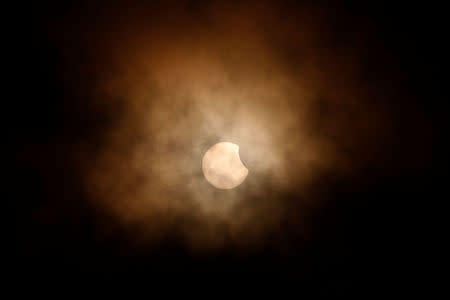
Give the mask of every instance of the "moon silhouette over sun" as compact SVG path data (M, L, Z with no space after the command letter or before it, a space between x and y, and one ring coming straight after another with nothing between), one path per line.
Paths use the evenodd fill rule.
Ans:
M233 143L227 142L221 142L214 145L210 148L208 150L203 157L202 166L203 173L206 179L210 184L219 189L232 189L240 185L246 178L249 172L242 162L239 155L239 146Z

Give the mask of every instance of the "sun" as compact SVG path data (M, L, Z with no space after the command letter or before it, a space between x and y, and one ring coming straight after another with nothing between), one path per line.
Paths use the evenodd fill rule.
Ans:
M202 161L202 167L203 173L206 179L210 184L219 189L232 189L240 185L246 178L249 172L242 162L239 155L239 146L233 143L227 142L221 142L212 146L205 154Z

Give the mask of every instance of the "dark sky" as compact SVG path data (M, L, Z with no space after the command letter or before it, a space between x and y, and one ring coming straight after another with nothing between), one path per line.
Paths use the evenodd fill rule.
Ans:
M22 279L111 278L144 279L151 276L169 276L174 272L205 275L213 272L217 278L279 278L294 286L305 286L320 294L350 294L356 291L387 290L398 285L398 278L412 278L422 264L417 258L418 245L430 242L424 222L430 215L429 205L438 198L445 152L440 129L448 109L443 90L444 22L442 8L429 3L418 6L378 1L298 5L295 1L224 3L220 1L167 1L146 3L129 1L112 5L107 2L83 1L71 4L47 2L33 5L18 17L19 89L14 96L10 139L14 145L13 200L15 211L17 273ZM235 191L225 194L206 185L196 163L204 150L219 140L231 140L240 144L244 162L255 175ZM219 203L233 203L228 210L219 210Z

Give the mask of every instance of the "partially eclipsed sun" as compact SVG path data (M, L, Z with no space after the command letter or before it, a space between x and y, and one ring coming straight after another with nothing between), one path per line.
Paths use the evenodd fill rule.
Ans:
M239 146L229 142L220 142L211 147L205 154L202 161L202 167L203 173L208 182L218 189L231 189L237 187L244 181L248 174L248 170L240 160L239 151Z

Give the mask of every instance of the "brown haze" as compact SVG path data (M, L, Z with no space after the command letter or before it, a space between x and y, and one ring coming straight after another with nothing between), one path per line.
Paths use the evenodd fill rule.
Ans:
M357 38L353 37L352 43L336 43L332 41L330 13L307 7L299 13L287 15L289 8L261 3L249 5L225 5L212 3L195 7L188 5L169 5L103 8L91 11L92 16L80 18L81 12L65 16L51 31L62 46L77 49L72 43L79 43L88 60L80 69L93 77L80 79L80 103L106 125L93 131L90 137L79 141L73 148L73 156L91 205L96 209L111 213L115 221L135 239L145 244L155 243L168 233L175 231L188 248L202 250L232 245L247 249L254 247L261 241L295 210L294 230L300 235L308 236L306 216L322 203L320 177L325 173L340 177L355 173L381 155L388 143L391 124L382 98L384 91L361 77L363 67L358 52ZM201 170L202 156L208 148L221 140L239 144L241 157L250 174L241 186L229 191L215 189L205 179ZM64 70L74 83L72 70Z

